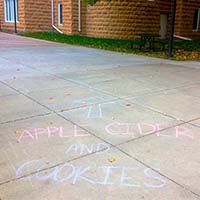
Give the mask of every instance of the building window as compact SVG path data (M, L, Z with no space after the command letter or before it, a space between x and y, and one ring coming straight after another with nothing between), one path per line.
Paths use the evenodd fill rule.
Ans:
M193 31L198 31L199 27L200 12L200 11L199 7L198 9L195 9L194 13L193 26Z
M62 3L59 3L58 6L58 24L61 25L63 24L63 20L62 11Z
M5 21L8 22L14 22L14 1L15 1L16 13L16 21L18 21L18 0L5 0L4 1Z

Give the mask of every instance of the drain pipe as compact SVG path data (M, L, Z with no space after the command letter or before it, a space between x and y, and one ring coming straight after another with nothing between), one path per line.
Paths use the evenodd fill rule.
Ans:
M78 32L81 32L81 0L78 0Z
M62 34L64 33L55 26L53 24L52 26L55 30L61 34Z
M51 9L52 13L51 11L52 23L52 27L54 23L54 0L52 0L51 3Z
M63 34L63 32L57 28L54 24L54 0L52 0L51 3L52 13L52 17L51 15L52 19L52 27L58 32L62 34Z
M193 41L191 40L193 39L185 37L177 35L174 35L174 37L180 39L189 41Z

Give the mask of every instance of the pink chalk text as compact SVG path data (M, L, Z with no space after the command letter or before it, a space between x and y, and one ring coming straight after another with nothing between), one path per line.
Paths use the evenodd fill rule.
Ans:
M88 134L82 129L76 125L74 125L73 128L73 132L72 134L68 134L64 132L64 128L61 126L51 126L44 128L37 128L30 130L23 130L20 135L17 139L18 142L20 142L25 139L38 140L40 137L45 136L48 138L50 138L54 136L57 136L64 139L64 138L77 137L87 137L91 135L89 134Z

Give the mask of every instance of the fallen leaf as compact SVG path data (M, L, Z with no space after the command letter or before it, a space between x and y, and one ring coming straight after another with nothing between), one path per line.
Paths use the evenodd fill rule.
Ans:
M111 157L108 158L108 161L111 162L111 163L116 161L116 158L111 156Z
M16 130L15 133L16 134L21 134L21 131L20 130Z
M127 103L127 104L125 105L129 107L133 105L131 103Z
M53 98L54 97L49 97L49 100L52 100Z

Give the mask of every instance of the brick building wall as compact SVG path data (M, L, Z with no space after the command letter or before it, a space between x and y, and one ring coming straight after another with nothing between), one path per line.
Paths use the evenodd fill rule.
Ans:
M19 21L17 24L17 28L18 32L31 32L46 31L51 29L51 1L49 0L18 0L18 15ZM1 30L8 31L14 31L14 23L12 22L5 22L4 9L4 0L0 0L0 19L1 21L0 26Z
M67 34L79 34L96 37L117 38L133 38L133 35L137 33L145 33L145 32L158 34L160 29L160 15L164 13L167 17L167 30L169 34L169 30L171 15L171 0L156 0L152 2L147 0L112 0L111 2L104 0L98 2L92 6L86 5L83 0L81 0L81 32L78 31L78 0L54 0L54 25ZM17 27L18 31L34 32L51 30L51 0L19 0L19 23L17 23ZM195 8L200 8L200 0L177 0L177 11L175 29L175 34L187 37L200 38L200 30L196 32L192 30L193 21ZM0 10L1 30L14 30L14 23L6 23L4 17L4 0L0 0ZM62 25L58 24L58 3L62 3L63 7L63 21Z
M28 32L32 32L47 31L51 29L51 1L49 0L24 0L25 8L25 31Z
M152 2L145 0L113 0L110 2L103 0L99 2L92 6L86 6L82 0L81 11L81 30L80 34L96 37L119 38L132 38L134 34L146 32L150 33L154 33L158 34L160 29L160 15L163 14L167 15L167 35L169 35L170 24L171 18L171 0L156 0ZM177 11L175 27L175 34L177 35L194 38L200 38L200 25L198 31L193 31L192 28L195 8L200 8L200 0L177 0ZM77 6L77 0L73 7L73 27L72 33L77 34L78 19L77 14L78 13Z
M59 29L62 31L67 34L72 34L72 27L73 21L72 17L73 7L73 0L54 0L54 25ZM62 3L63 11L63 24L61 25L59 25L58 20L58 3Z
M75 34L80 34L85 35L86 33L86 5L83 0L80 1L80 20L81 18L80 27L80 32L79 29L79 23L78 21L79 15L78 0L74 0L76 1L72 1L72 8L73 12L72 13L72 33Z
M83 34L87 33L83 30L85 25L84 24L86 21L86 6L82 0L81 5L81 30L79 33L78 26L78 0L55 0L54 3L54 24L58 29L62 31L66 34ZM63 7L63 23L61 26L58 22L58 3L62 3Z
M101 1L92 6L86 6L82 1L82 20L81 18L82 26L82 34L85 34L89 36L99 37L116 38L133 38L134 33L141 33L145 32L152 33L159 33L160 21L160 14L164 13L169 15L170 11L170 0L166 0L163 4L163 0L158 0L154 2L149 2L146 0L130 0L132 1L124 0L113 0L110 2L106 1ZM169 26L169 24L169 17L168 22Z
M83 30L85 30L86 14L86 6L82 0L81 5L81 30L79 33L78 26L78 0L55 0L54 3L54 23L57 28L67 34L83 34L87 33ZM58 3L62 3L63 7L63 24L61 25L59 25L58 20Z
M24 1L26 0L18 0L18 14L19 22L17 24L17 30L20 31L24 32L25 30L25 5ZM4 9L4 0L0 0L0 30L9 31L14 31L14 23L10 22L5 22Z
M199 26L199 30L197 31L193 31L194 9L195 10L196 8L200 8L200 0L178 0L177 4L177 8L176 25L175 30L176 34L187 37L196 38L200 38L200 23Z

